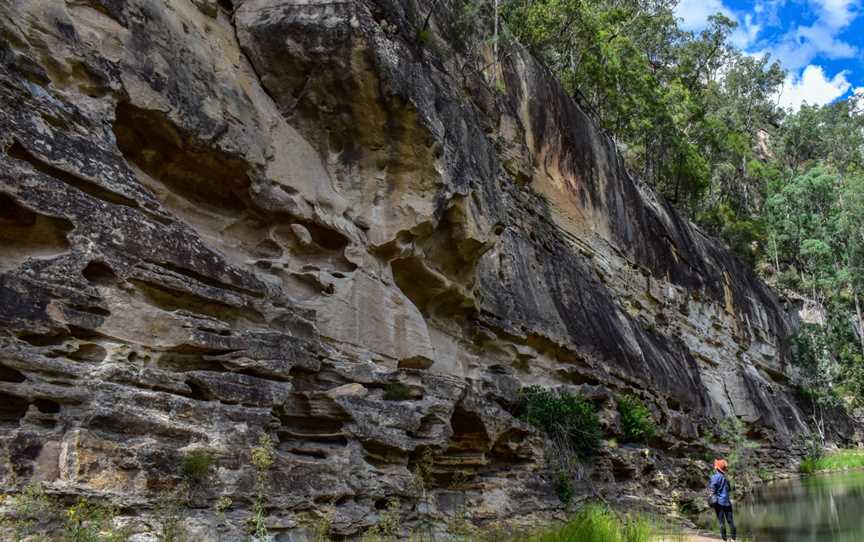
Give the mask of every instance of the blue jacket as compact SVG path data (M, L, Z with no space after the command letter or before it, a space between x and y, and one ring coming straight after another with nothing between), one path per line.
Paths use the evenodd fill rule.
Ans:
M725 475L719 471L717 471L710 477L709 487L712 495L717 496L717 504L721 506L731 506L731 501L730 496L731 490L730 485Z

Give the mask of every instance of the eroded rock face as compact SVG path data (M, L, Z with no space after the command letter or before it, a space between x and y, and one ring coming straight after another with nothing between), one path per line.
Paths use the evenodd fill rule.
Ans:
M96 495L118 504L146 540L155 501L180 482L177 463L187 450L206 448L217 459L207 484L199 487L188 525L203 539L239 539L252 504L254 472L248 452L263 432L273 436L278 452L266 509L272 532L297 535L333 506L333 531L350 536L375 523L390 499L398 498L407 526L429 513L440 523L464 514L477 521L528 519L562 509L545 469L542 436L512 415L521 385L537 384L576 390L596 402L613 433L615 394L634 393L650 406L664 434L650 449L606 449L579 491L622 495L642 485L657 489L661 505L702 487L692 480L693 459L720 418L739 417L765 445L767 459L805 429L805 416L791 392L786 340L796 323L773 293L716 241L709 238L628 175L614 147L541 67L517 45L504 46L498 63L447 2L430 14L420 1L194 0L13 0L0 7L0 145L0 427L0 481L9 492L35 478L62 495ZM226 494L235 502L220 524L212 506ZM418 502L417 467L428 470L426 498ZM850 429L838 422L838 438L848 438ZM432 41L417 38L426 25Z

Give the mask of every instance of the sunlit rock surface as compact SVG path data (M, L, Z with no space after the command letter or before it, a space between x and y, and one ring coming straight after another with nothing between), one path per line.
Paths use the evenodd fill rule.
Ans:
M188 511L190 529L203 540L241 540L252 504L254 474L248 451L265 431L278 445L266 513L271 533L298 536L332 509L333 532L352 535L375 523L393 498L399 501L406 527L428 516L442 526L450 519L530 521L562 510L546 468L542 436L512 415L520 386L535 384L576 390L597 403L611 438L616 428L615 395L639 395L652 411L663 433L651 446L606 447L577 488L578 495L605 494L611 501L643 493L661 507L701 495L705 441L720 419L741 418L766 463L793 445L808 416L792 394L789 341L798 317L721 244L706 236L628 174L613 144L524 50L503 44L497 64L479 31L466 24L456 3L391 0L324 1L302 0L12 0L0 6L0 422L0 484L9 492L35 479L59 495L103 498L118 505L144 541L154 527L153 504L180 482L177 464L189 449L209 449L217 461ZM418 503L416 467L432 461L427 497ZM220 527L213 506L225 494L234 501ZM852 437L846 424L836 419L836 438Z

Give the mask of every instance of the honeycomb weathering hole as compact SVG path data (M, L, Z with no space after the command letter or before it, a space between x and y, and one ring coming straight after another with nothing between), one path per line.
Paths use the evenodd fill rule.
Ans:
M17 425L21 419L25 416L29 407L29 402L24 398L3 392L0 392L0 425L5 424L12 424Z
M102 262L95 261L90 263L82 270L82 274L86 280L94 284L101 285L110 285L118 283L118 278L110 266Z
M0 263L0 268L14 268L30 258L47 258L57 256L67 252L70 246L67 236L74 228L71 222L65 219L48 216L26 208L8 194L0 193Z
M24 382L26 378L23 373L12 368L4 365L0 364L0 381L5 382L19 383Z

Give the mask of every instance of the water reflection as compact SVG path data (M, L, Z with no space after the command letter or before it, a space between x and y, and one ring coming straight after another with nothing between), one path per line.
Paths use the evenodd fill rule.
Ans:
M864 542L864 471L852 472L808 477L803 479L786 481L764 486L745 502L737 502L736 507L736 521L739 525L739 531L752 536L755 542Z

